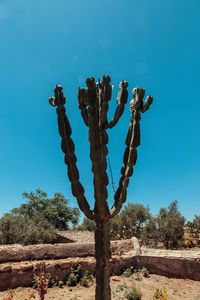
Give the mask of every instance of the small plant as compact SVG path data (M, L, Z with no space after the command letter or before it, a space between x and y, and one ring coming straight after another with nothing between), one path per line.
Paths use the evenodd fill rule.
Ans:
M139 288L138 288L134 285L133 285L129 288L125 285L127 284L122 284L124 285L118 285L116 289L113 291L113 295L116 296L118 296L118 300L122 300L126 299L131 300L141 300L142 294Z
M77 275L74 274L73 269L72 270L72 271L67 278L66 283L67 286L76 286L78 282Z
M123 300L124 298L123 291L126 286L125 284L118 284L116 288L114 288L116 289L112 291L114 297L118 296L118 300Z
M80 285L85 286L83 287L88 287L94 282L94 278L93 275L89 275L87 270L86 272L83 276L80 281Z
M142 280L142 276L138 273L135 273L133 278L135 279L133 280L141 281Z
M26 293L26 298L24 300L34 299L35 297L35 293L33 292L30 292Z
M153 300L168 300L167 290L166 287L164 287L160 289L159 288L157 289L156 290L153 296Z
M47 292L50 279L50 274L46 272L45 264L42 264L40 267L39 271L39 275L36 275L36 270L35 266L33 270L34 278L34 284L35 282L36 289L39 295L40 299L40 300L44 300L45 296L45 295Z
M141 271L143 276L143 277L148 278L150 277L149 272L147 269L148 268L143 267Z
M79 284L83 286L88 287L93 283L94 279L94 277L93 276L88 274L88 271L84 272L83 268L82 270L82 265L79 263L75 268L71 268L71 273L67 276L66 283L67 286L77 286L75 285Z
M134 272L134 268L132 265L131 267L124 270L122 274L122 276L126 277L130 277Z
M126 288L124 289L124 293L125 299L132 300L141 300L142 296L142 294L139 288L138 288L134 285L133 284L131 288Z
M62 288L64 284L62 280L61 281L57 275L55 278L52 278L51 276L49 283L49 288Z
M7 294L6 298L3 299L5 300L12 300L15 294L15 291L13 289L9 289L11 290L8 290L8 294Z

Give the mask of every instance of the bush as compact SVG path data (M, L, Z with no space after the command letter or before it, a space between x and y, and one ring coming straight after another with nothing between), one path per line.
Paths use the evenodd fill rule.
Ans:
M191 238L194 238L196 242L196 245L199 246L200 239L199 241L200 233L200 216L196 215L195 214L193 221L190 221L186 224L188 233L193 237Z
M125 206L121 213L117 215L113 218L109 220L110 235L111 239L123 239L130 238L134 236L141 237L146 224L148 224L148 228L145 235L143 233L147 240L152 234L152 223L154 224L152 220L154 220L151 215L148 207L145 207L140 204L136 204L130 203ZM83 223L76 228L82 230L88 230L94 232L96 227L95 221L85 218L84 217Z
M6 214L4 217L0 218L0 244L15 244L17 243L27 245L29 244L48 243L54 242L56 239L56 230L47 220L43 218L43 215L38 214L34 214L30 220L22 216L14 216L10 214Z
M121 285L121 284L117 286L117 288L113 291L113 295L116 296L118 296L118 299L123 300L121 299L136 300L141 300L142 294L139 288L138 288L134 285L132 285L129 289L125 284Z
M132 300L141 300L142 296L142 294L139 288L138 288L134 285L130 288L125 288L124 293L125 299Z
M134 268L132 265L131 267L124 270L122 274L122 276L126 277L130 277L134 272Z
M24 193L23 196L29 200L28 203L24 203L17 208L14 208L11 212L4 215L0 220L0 244L11 244L18 243L27 245L27 244L50 243L56 241L56 229L62 229L60 230L68 229L70 221L74 225L76 225L78 221L79 215L79 208L72 208L68 206L68 201L63 195L59 193L55 193L53 198L47 198L47 194L38 189L34 192L28 193Z
M96 224L94 220L89 219L85 217L82 224L77 227L77 230L87 230L93 232L94 232L96 228Z
M157 218L158 226L158 231L159 241L163 242L165 246L166 249L171 248L177 248L182 241L183 241L184 231L184 227L185 219L180 213L178 210L177 206L179 201L175 201L170 204L168 208L161 208L159 214Z
M117 215L112 219L110 221L110 234L112 239L126 239L130 238L134 236L140 238L144 227L145 227L148 222L149 219L152 218L150 211L148 207L144 207L142 204L138 204L130 203L128 205L124 206L124 208L121 212L121 213Z
M58 276L54 277L51 277L49 283L49 288L62 288L64 284L65 283L61 280L60 280Z
M143 277L148 278L150 277L149 272L144 266L141 271L143 276Z
M83 271L82 266L79 262L78 265L73 268L71 268L71 273L67 276L66 283L67 286L77 286L75 285L79 284L83 286L88 287L89 285L89 283L93 283L93 276L88 274L87 270L85 273L84 270Z

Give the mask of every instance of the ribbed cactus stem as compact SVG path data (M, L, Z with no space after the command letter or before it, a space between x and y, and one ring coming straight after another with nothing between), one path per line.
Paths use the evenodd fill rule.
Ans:
M66 101L65 97L62 91L63 87L57 85L54 90L55 96L49 99L49 103L53 106L57 106L58 123L58 127L61 138L62 138L61 145L62 150L65 154L65 162L67 166L68 172L68 177L71 183L72 194L76 197L80 208L85 214L89 219L94 219L94 213L90 209L90 207L84 195L84 189L82 185L79 180L79 173L76 164L77 159L75 153L75 147L73 142L71 138L72 131L67 117L66 112L64 105Z
M121 81L119 87L120 89L118 93L117 99L117 103L118 105L115 112L114 117L110 123L108 124L108 128L113 128L118 122L123 113L125 108L125 104L127 103L128 97L128 90L127 92L128 83L125 81Z
M108 137L105 128L107 122L107 118L108 102L111 96L108 91L109 85L108 78L103 78L102 82L96 84L94 78L90 78L92 79L87 79L87 88L88 110L89 141L90 143L90 157L92 161L92 171L94 175L93 184L94 182L94 192L95 204L94 211L96 220L102 220L110 214L107 202L108 192L107 194L108 177L106 172L107 166L106 157L108 153L107 145L108 141Z
M114 196L115 202L110 212L107 201L108 195L107 191L108 179L107 172L108 136L106 130L114 127L118 122L124 111L125 105L128 99L127 82L123 81L120 83L117 101L118 105L111 123L107 119L107 114L112 93L112 89L109 76L103 76L102 81L95 82L95 78L88 78L86 81L87 88L78 88L78 102L84 122L89 129L90 157L92 164L95 203L92 211L84 195L84 189L79 180L79 173L76 164L75 148L71 136L72 131L68 120L64 106L66 100L61 86L56 86L54 90L55 96L49 99L50 105L57 106L58 124L59 133L62 139L61 146L62 150L65 154L65 162L67 166L69 179L71 183L72 194L76 197L80 208L88 218L94 219L96 223L95 238L96 278L96 300L111 300L109 265L109 260L111 256L110 249L109 226L109 218L114 217L120 210L126 199L127 189L129 183L129 179L133 173L133 168L136 163L137 157L137 148L140 144L140 127L141 113L146 112L153 101L152 96L148 96L144 106L143 101L145 90L137 88L133 89L133 96L130 103L131 119L125 143L126 149L123 158L123 165L121 169L121 177L119 182L119 186Z
M146 112L153 101L153 98L150 96L148 96L145 102L145 105L143 105L143 100L145 93L145 89L135 88L132 93L133 95L132 99L130 103L131 117L131 121L129 127L128 132L125 143L127 146L124 154L123 161L123 165L121 171L122 175L119 182L119 186L116 192L114 197L115 201L113 206L111 210L111 217L114 217L120 210L123 204L126 200L127 193L127 189L129 182L129 177L131 177L133 173L133 168L136 163L137 159L137 147L140 146L140 128L141 112Z

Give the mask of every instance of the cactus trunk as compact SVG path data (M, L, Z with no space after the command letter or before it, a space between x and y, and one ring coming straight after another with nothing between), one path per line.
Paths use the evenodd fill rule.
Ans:
M111 300L110 281L109 264L109 260L111 256L109 231L108 227L109 223L108 220L104 220L106 221L96 222L95 239L95 246L96 268L96 294L95 299L98 300Z

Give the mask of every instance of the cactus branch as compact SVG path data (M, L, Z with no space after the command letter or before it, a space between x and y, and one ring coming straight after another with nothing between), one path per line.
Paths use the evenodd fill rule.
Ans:
M66 100L64 95L62 91L62 86L55 85L57 86L54 88L55 96L49 99L49 103L53 106L57 106L58 123L58 127L60 135L62 139L61 146L62 150L65 154L65 163L67 164L68 172L68 176L71 183L72 193L77 199L80 208L85 214L89 219L94 219L94 215L90 208L88 203L84 195L84 189L79 180L79 173L76 164L77 159L75 155L75 147L73 142L70 136L72 132L71 127L68 120L64 106Z
M129 127L128 132L125 143L127 146L124 154L123 161L123 166L121 170L122 175L119 182L119 186L114 196L115 200L114 204L111 210L111 217L113 217L120 211L122 204L126 201L127 189L129 182L129 178L133 173L133 168L136 163L137 159L137 148L140 144L140 123L141 117L140 113L148 110L154 99L150 96L148 96L145 102L145 105L143 105L143 101L145 90L143 89L135 88L132 93L133 95L132 99L130 103L131 117L131 121Z
M117 99L117 103L118 105L115 112L114 117L108 125L108 128L113 128L118 122L124 111L125 105L127 103L128 97L128 90L127 92L128 83L125 81L121 81L119 87L120 89L118 93Z
M88 126L88 113L87 104L88 106L87 94L86 90L83 88L79 88L78 91L78 99L79 109L81 110L81 114L83 118L85 125Z

